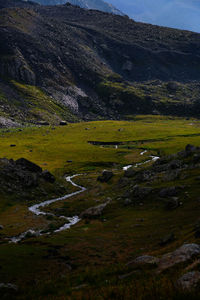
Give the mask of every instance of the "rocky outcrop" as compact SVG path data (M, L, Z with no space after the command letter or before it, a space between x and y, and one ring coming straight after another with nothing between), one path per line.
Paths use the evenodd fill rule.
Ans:
M42 172L42 168L36 164L24 158L21 158L15 161L16 165L20 167L21 170L25 170L36 173L40 173Z
M159 262L158 267L158 271L161 272L174 266L177 264L187 262L189 261L196 256L200 254L200 246L196 244L185 244L173 252L171 252L162 256Z
M98 176L97 180L101 182L103 182L107 183L114 175L112 171L105 170L103 171L101 176Z
M108 201L107 202L94 207L89 208L80 214L80 218L96 218L102 215L102 214L104 210L110 202L110 200Z
M0 159L0 175L2 187L2 191L9 193L24 192L25 190L29 190L33 189L37 187L41 184L43 180L47 182L54 183L56 178L47 170L43 171L41 167L34 163L24 158L21 158L15 161L11 159L2 158L4 159Z
M184 290L189 290L193 289L199 284L200 280L200 272L198 271L193 271L185 274L183 276L179 278L177 282L177 286L183 289Z

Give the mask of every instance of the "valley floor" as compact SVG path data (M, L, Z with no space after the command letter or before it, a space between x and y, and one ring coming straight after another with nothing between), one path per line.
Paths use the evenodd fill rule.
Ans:
M165 254L175 250L185 244L200 244L198 232L200 204L199 191L200 169L198 148L189 156L180 159L172 155L184 149L188 143L200 147L200 120L148 115L148 116L131 116L125 121L111 121L83 122L54 127L50 126L3 130L0 131L0 156L15 160L23 157L50 171L57 178L55 191L51 185L39 186L35 192L25 192L21 195L16 195L10 188L8 193L2 188L0 194L0 290L3 299L147 299L200 299L200 290L198 286L193 290L182 290L177 285L177 279L188 271L198 271L200 266L200 254L159 273L154 265L136 267L132 262L137 256L150 255L159 259ZM87 187L84 192L42 208L44 212L56 215L35 215L27 208L37 203L77 191L77 187L64 180L64 175L82 174L73 179L79 186ZM102 213L94 217L81 217L80 221L69 229L59 232L55 232L62 224L59 216L79 216L89 208L98 206L107 202L108 204ZM29 229L51 232L38 237L30 235L18 243L9 243L9 239ZM151 160L151 156L167 157L165 163L172 171L157 172L162 168ZM176 187L178 195L163 199L160 195L161 190ZM107 182L102 182L97 179L105 169L113 172L112 178ZM140 194L131 198L138 185L144 193L150 188L152 193L144 196ZM147 162L132 168L133 174L124 172L122 167ZM165 209L171 199L179 204L171 209ZM1 287L1 283L14 285L12 288ZM140 177L148 174L148 179L139 181Z

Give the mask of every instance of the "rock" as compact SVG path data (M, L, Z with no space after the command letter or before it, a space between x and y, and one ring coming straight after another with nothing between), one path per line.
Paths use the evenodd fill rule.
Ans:
M173 181L177 179L181 176L181 170L177 169L178 170L171 170L165 173L163 177L163 180L164 182Z
M165 201L165 209L170 210L176 209L180 204L178 200L178 197L172 197L172 198Z
M32 172L38 173L42 173L42 168L40 167L36 164L24 158L19 158L21 159L16 160L16 164L20 166L24 169Z
M175 237L173 233L167 235L162 239L161 240L159 244L162 246L164 246L174 241L175 239Z
M37 121L37 125L46 126L50 125L49 122L45 121L39 121L38 123Z
M179 160L172 160L169 164L169 168L173 170L174 169L178 169L182 167L182 162Z
M170 197L178 196L177 195L177 189L174 185L173 187L169 187L161 189L160 193L159 191L159 196L163 198Z
M119 179L118 183L119 187L124 187L128 185L130 181L131 180L126 177L123 177Z
M128 60L123 64L122 69L124 71L130 71L128 72L132 71L133 67L133 63L130 61Z
M189 156L197 150L197 147L194 146L190 144L188 144L185 148L186 157L187 156Z
M18 289L19 288L15 285L10 283L0 283L0 289L11 289L17 291Z
M132 204L133 204L132 200L128 198L127 197L124 201L124 206L128 206Z
M193 159L193 161L195 164L200 162L200 154L194 154Z
M185 274L181 277L179 278L177 282L177 286L183 289L185 289L189 290L195 288L200 281L200 272L198 271L191 271L193 272L189 272Z
M127 263L126 265L128 266L129 265L135 265L139 266L140 264L140 266L149 265L156 265L154 266L158 265L159 261L159 259L153 256L145 255L138 257L132 261Z
M59 125L61 126L65 126L69 124L65 121L60 121Z
M168 82L166 86L167 88L170 92L176 92L180 87L180 86L177 82L171 81L172 82Z
M97 178L98 181L103 182L108 182L114 175L112 171L109 171L105 170L101 173L103 174Z
M44 170L41 175L43 179L44 177L45 181L52 183L56 182L55 181L55 177L47 170Z
M127 169L124 173L124 176L128 178L129 178L133 177L136 173L136 171L132 168Z
M4 226L2 225L0 225L0 230L3 230L4 228Z
M151 187L142 187L138 185L135 185L132 192L132 195L137 198L142 199L143 199L150 194L153 190Z
M158 268L158 272L161 272L172 267L177 264L186 262L190 260L194 257L200 254L200 246L196 244L185 244L173 252L163 255L159 262Z
M154 178L154 173L148 170L144 170L146 171L141 172L138 174L136 180L137 178L137 181L141 182L153 180Z
M94 218L98 217L102 215L103 211L105 208L110 202L110 200L105 203L97 206L89 208L80 214L80 218Z

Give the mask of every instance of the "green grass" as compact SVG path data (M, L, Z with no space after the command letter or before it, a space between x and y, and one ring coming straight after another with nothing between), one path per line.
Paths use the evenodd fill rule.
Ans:
M172 118L153 116L140 116L130 121L105 121L69 124L68 126L52 128L47 126L40 128L24 128L22 132L14 129L8 133L2 129L0 133L0 138L1 156L16 159L22 157L29 159L52 171L60 170L73 173L90 170L92 167L98 169L104 164L115 163L122 165L132 163L144 159L139 154L142 149L155 149L154 153L160 151L164 154L174 153L184 148L187 143L193 143L197 146L200 142L200 128L198 120L187 120L180 118ZM121 146L117 149L110 147L106 147L94 146L88 143L88 141L98 141L111 142L116 141L121 142L125 142L125 145ZM13 149L10 144L17 144ZM67 163L67 160L72 160L72 163ZM128 149L129 144L133 149Z
M200 175L199 169L190 170L187 177L170 183L158 182L152 184L156 189L168 185L184 185L185 189L181 192L179 196L184 205L173 211L165 211L164 206L164 201L159 200L156 194L144 201L143 206L137 205L129 207L124 207L122 199L117 199L125 192L126 188L120 187L118 181L122 175L121 166L128 164L146 160L151 153L164 155L176 152L183 149L187 143L200 145L200 128L198 120L188 120L181 118L170 118L158 116L129 116L129 121L103 121L71 124L63 127L57 127L52 131L52 127L32 128L24 128L22 132L15 129L9 131L1 130L0 139L1 157L15 158L24 157L51 171L59 178L65 174L85 173L75 179L77 183L87 187L87 191L73 198L51 205L47 210L62 208L62 213L68 215L78 214L85 209L105 202L108 196L113 200L105 210L101 218L93 220L83 220L69 230L49 236L28 239L18 245L14 245L5 243L0 246L0 282L10 282L18 284L20 289L16 298L23 299L92 299L185 299L195 299L193 294L182 293L175 288L176 278L182 274L186 266L179 266L172 271L163 275L152 276L152 270L143 270L135 273L122 280L119 276L135 271L125 264L141 254L151 254L159 257L166 252L174 250L185 242L200 242L194 238L193 228L199 217L199 185L195 178ZM56 222L40 217L36 217L26 211L28 203L23 201L10 206L11 200L9 197L1 202L0 220L6 228L0 232L11 236L14 232L32 227L37 228L43 226L56 227ZM102 184L96 181L98 174L105 168L113 169L115 175L109 184ZM91 145L87 141L124 142L118 149ZM164 247L159 246L159 240L171 232L175 233L176 238L174 242ZM150 149L144 157L140 155L141 149ZM10 147L10 143L17 144L15 148ZM187 198L185 194L186 189L188 193Z
M61 119L66 119L72 121L77 121L77 118L73 116L67 108L62 106L61 104L57 102L52 98L44 93L41 89L31 85L27 85L23 83L23 84L15 81L11 81L11 82L14 87L24 100L24 104L27 110L28 110L29 118L35 119L44 120L49 122L52 124L58 123L60 118Z

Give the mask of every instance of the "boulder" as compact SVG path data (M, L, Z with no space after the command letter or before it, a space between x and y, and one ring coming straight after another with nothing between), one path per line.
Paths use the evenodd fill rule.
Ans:
M133 204L132 200L128 198L127 197L124 201L124 206L128 206L132 204Z
M185 274L181 277L179 278L177 282L177 286L185 290L190 290L196 287L197 285L200 281L200 272L198 271L191 271L193 272L189 272Z
M172 81L171 81L169 82L168 82L166 86L168 90L168 91L172 92L176 92L180 87L180 84L176 82Z
M200 154L196 154L198 153L194 154L193 159L194 164L196 164L200 162Z
M145 170L142 172L138 173L137 177L136 178L138 182L142 182L149 181L154 179L154 173L149 170Z
M193 154L197 151L199 151L199 147L193 146L195 145L188 144L185 148L185 157L191 156Z
M127 169L124 173L124 176L128 178L129 178L133 177L136 173L136 171L132 168Z
M132 261L127 263L127 267L129 265L142 266L149 265L147 266L154 265L154 266L158 265L159 261L159 259L153 256L145 255L138 257Z
M164 182L174 181L175 180L179 178L180 178L181 174L181 170L179 169L175 169L177 170L170 170L164 174L163 179Z
M150 194L153 190L151 187L142 187L138 185L135 185L133 189L132 195L137 198L142 199L143 199Z
M180 169L182 166L182 161L178 160L172 160L169 164L169 168L173 170L174 169Z
M56 182L55 181L55 177L47 170L44 170L41 175L43 179L44 177L45 181L52 183Z
M65 126L69 124L65 121L60 121L59 125L61 126Z
M109 171L105 170L101 173L103 174L97 178L98 181L103 182L108 182L114 175L112 171Z
M126 177L123 177L119 179L118 183L119 187L123 187L127 186L130 182L130 179Z
M36 164L24 158L19 158L21 159L16 160L16 165L20 166L23 169L27 170L31 172L40 173L42 173L42 168Z
M98 217L102 215L103 211L105 208L110 202L110 200L108 201L107 202L94 207L89 208L80 214L80 218L94 218Z
M163 255L159 262L158 267L158 272L161 272L172 267L177 264L186 262L190 260L194 257L200 254L200 246L196 244L185 244L173 252Z
M178 197L173 197L171 198L166 200L165 203L165 209L170 210L176 209L180 204L179 205Z
M163 198L169 197L173 197L177 196L177 188L174 186L170 187L169 187L161 189L159 193L159 196Z

